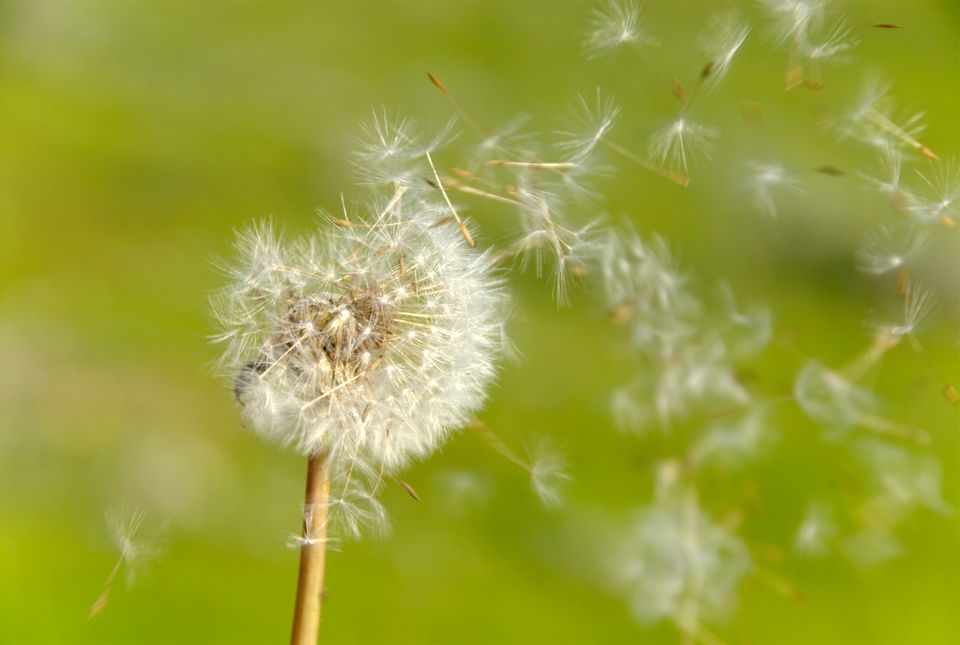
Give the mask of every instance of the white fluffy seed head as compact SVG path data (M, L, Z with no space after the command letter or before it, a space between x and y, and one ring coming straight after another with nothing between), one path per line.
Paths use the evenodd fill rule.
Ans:
M435 212L419 197L405 199L402 187L388 209L366 223L342 221L312 236L284 243L268 224L260 224L238 235L238 263L228 269L232 281L213 300L222 332L215 339L224 343L223 367L235 380L235 393L248 423L261 435L294 447L303 454L329 453L333 467L353 470L358 462L373 466L374 471L390 472L432 452L451 429L462 426L483 403L501 350L505 299L488 256L470 249L455 226L436 222Z

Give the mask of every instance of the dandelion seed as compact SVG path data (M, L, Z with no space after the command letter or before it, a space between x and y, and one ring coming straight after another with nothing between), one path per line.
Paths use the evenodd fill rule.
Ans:
M861 461L868 469L877 497L870 501L864 512L874 525L891 525L897 523L904 515L915 507L921 507L941 514L950 515L955 511L943 498L941 465L938 460L928 455L917 455L905 449L882 441L871 440L860 442L857 446L857 453Z
M922 253L927 245L928 236L914 227L902 227L884 226L867 236L857 252L858 262L862 271L872 274L881 274L901 269L914 258Z
M712 465L729 468L737 466L753 458L773 440L773 430L768 423L765 410L761 407L753 407L739 419L732 422L714 424L706 429L702 438L698 440L691 450L691 459L696 466Z
M723 80L731 68L734 58L745 42L750 32L750 26L741 20L737 14L731 12L712 16L706 30L700 37L698 43L702 51L707 55L709 62L704 72L710 83L715 86Z
M653 417L652 412L638 400L632 388L622 387L614 390L611 399L611 411L615 425L622 431L640 434Z
M903 307L900 319L892 323L874 323L873 325L880 334L893 337L913 336L919 327L928 320L936 306L936 300L932 293L913 282L908 284L903 302Z
M383 110L374 112L370 120L362 124L362 132L354 157L354 165L365 183L376 186L401 184L407 186L418 184L422 161L426 161L426 154L434 151L455 137L453 130L455 118L450 120L428 141L411 120L406 118L392 118Z
M773 19L772 30L777 40L782 44L789 41L800 42L808 40L811 32L822 24L825 16L827 4L826 0L763 0L762 3L772 15Z
M161 550L157 529L146 529L148 517L146 510L116 507L108 510L106 514L106 523L115 547L119 553L119 557L104 584L103 590L90 609L88 617L92 619L105 608L114 582L121 569L125 569L126 584L130 588L138 575L142 574L151 562L160 556Z
M960 201L960 165L953 159L937 165L932 173L917 172L926 188L925 192L918 194L911 211L919 222L932 223L940 222L953 226L958 215L958 201Z
M595 100L591 105L583 95L579 96L572 119L573 131L560 133L566 138L560 145L561 149L565 150L572 162L579 163L592 154L596 147L611 130L621 110L610 96L604 97L597 88Z
M824 502L815 501L810 504L802 521L796 532L793 543L794 549L798 554L809 557L824 556L829 549L831 543L835 540L839 532L833 516L833 509Z
M862 566L872 566L892 559L902 554L902 548L900 544L893 536L886 532L879 531L864 530L844 540L843 545L844 552L851 561Z
M917 207L917 200L912 194L902 186L902 152L898 146L890 144L880 146L880 171L879 176L863 175L870 185L878 189L889 201L894 210L911 210Z
M702 159L709 159L712 155L716 140L719 136L719 132L712 128L696 123L685 117L681 117L675 121L654 133L650 138L649 149L649 155L661 165L687 173L689 163Z
M628 0L623 1L611 0L606 4L594 10L590 30L584 43L584 49L589 57L597 57L611 52L624 45L654 45L657 41L648 34L641 23L641 6Z
M696 633L701 630L700 619L710 620L725 617L733 603L740 579L750 569L751 563L747 548L740 540L710 519L693 500L666 501L638 513L629 530L613 548L609 560L610 582L614 590L625 594L634 616L643 624L652 624L665 620L673 622L685 631Z
M775 192L785 191L802 192L800 185L784 167L778 164L770 163L750 162L751 171L749 183L753 198L754 207L760 212L774 219L778 218L778 211L775 199Z
M748 309L739 309L732 291L727 284L722 284L720 290L724 308L724 313L730 325L730 330L723 333L731 354L735 357L748 357L754 355L768 345L773 336L773 323L770 311L764 307L755 306Z
M813 62L820 63L833 59L841 59L843 55L857 46L858 40L852 36L852 29L842 21L838 21L823 39L813 42L804 42L799 46L800 52Z
M800 371L794 384L794 396L803 411L813 420L831 431L833 436L841 435L860 422L863 416L872 406L874 401L871 393L851 383L838 373L828 369L815 361L810 361Z
M548 507L559 507L562 503L562 488L572 478L566 473L567 464L562 454L553 447L542 441L531 453L530 462L531 466L530 473L532 487L544 505Z
M529 120L529 115L521 114L514 117L493 131L484 135L480 143L475 146L468 165L469 168L475 170L496 157L505 157L516 153L518 148L530 137L521 133L522 129Z
M538 277L543 275L544 255L548 254L553 257L554 279L554 297L558 304L563 305L568 303L568 284L570 275L580 273L599 251L599 245L593 236L598 222L592 220L578 229L571 228L553 204L549 196L542 192L521 187L519 194L521 220L524 230L523 235L506 250L507 254L520 258L520 270L526 270L532 262Z
M842 136L854 138L871 146L884 150L891 146L905 146L928 158L939 159L934 153L916 139L925 131L922 112L901 116L895 113L895 107L889 96L890 86L881 82L875 78L870 78L865 84L858 102L843 121Z

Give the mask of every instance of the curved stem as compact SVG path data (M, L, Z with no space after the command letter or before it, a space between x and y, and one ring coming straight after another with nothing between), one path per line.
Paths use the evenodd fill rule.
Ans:
M321 453L308 458L303 528L295 609L290 645L313 645L317 644L322 601L327 530L329 490L329 474L326 454Z

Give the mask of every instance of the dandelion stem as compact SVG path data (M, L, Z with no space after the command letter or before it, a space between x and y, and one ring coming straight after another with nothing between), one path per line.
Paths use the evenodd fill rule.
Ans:
M295 610L290 645L313 645L317 643L323 592L329 492L330 488L327 454L322 453L309 456L308 461L303 529Z

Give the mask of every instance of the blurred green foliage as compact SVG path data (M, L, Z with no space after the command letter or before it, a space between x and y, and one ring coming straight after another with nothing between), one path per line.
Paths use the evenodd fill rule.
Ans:
M360 121L378 106L438 128L450 110L423 75L436 71L475 119L495 125L525 111L538 131L556 130L576 93L606 88L625 106L617 140L641 149L647 134L673 112L673 99L647 70L630 57L584 62L580 45L590 3L552 1L271 3L252 0L2 0L0 9L0 539L0 643L267 643L286 639L296 576L296 553L284 547L285 533L297 529L304 463L240 428L229 390L209 374L207 293L221 282L209 258L229 252L233 228L269 214L293 232L315 225L314 210L364 193L353 186L349 154ZM330 559L322 641L332 643L674 643L679 639L667 626L641 631L620 599L606 594L589 574L595 530L649 501L654 458L670 451L669 440L644 442L615 433L606 397L632 373L620 339L593 293L579 293L572 308L557 311L544 284L526 274L516 284L520 315L511 328L524 359L507 365L482 419L518 450L540 433L565 446L573 478L564 510L542 509L522 473L468 433L405 476L424 500L416 504L397 487L384 494L395 527L390 537L343 545ZM726 138L710 172L700 168L687 192L624 165L601 183L606 211L664 235L704 287L723 277L745 298L772 306L779 338L788 335L801 352L837 365L857 354L869 342L862 323L877 297L853 271L853 247L862 228L884 205L863 195L855 176L817 178L818 191L792 200L781 222L762 220L744 206L741 162L758 150L795 165L852 167L864 158L808 124L822 97L811 92L782 93L784 60L757 28L708 110L714 126L739 123L738 100L761 103L766 121L754 137ZM952 643L960 639L958 519L921 513L906 525L904 557L872 569L858 569L841 559L771 564L801 595L788 600L753 575L743 585L740 612L717 632L735 643ZM904 104L928 112L927 145L947 157L958 153L958 10L956 2L860 1L845 4L861 42L852 64L827 70L825 95L834 108L856 93L864 67L880 68ZM957 415L939 391L958 378L955 293L924 340L926 354L899 347L875 376L889 415L927 427L944 462L946 501L958 506ZM823 445L805 439L813 429L795 415L783 421L777 456L716 490L752 491L757 519L744 530L759 543L790 534L812 493L795 473L825 471ZM123 499L147 505L167 521L165 555L129 590L117 583L99 617L86 616L116 558L103 519L105 509ZM717 2L649 2L645 10L664 45L656 62L667 76L699 66L690 36ZM956 289L956 237L927 263L927 280ZM774 352L754 369L787 390L798 363L786 352ZM470 214L495 242L498 217L474 208ZM476 478L469 495L457 494L450 481L459 472ZM877 21L902 24L901 30L870 30Z

